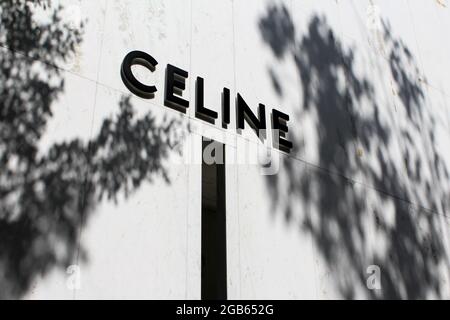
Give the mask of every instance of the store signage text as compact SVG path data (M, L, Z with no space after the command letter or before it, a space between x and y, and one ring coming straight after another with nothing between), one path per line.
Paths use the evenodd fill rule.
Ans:
M141 51L131 51L124 59L121 68L121 76L124 83L131 92L142 98L149 99L154 98L157 88L153 85L149 86L141 82L133 75L132 68L133 65L141 65L154 72L158 63L151 55ZM168 64L166 68L164 99L165 106L172 108L185 114L191 103L181 96L186 87L186 81L188 78L188 72L175 66ZM258 107L258 115L254 114L241 95L237 93L235 105L236 109L236 130L239 132L245 128L245 121L256 133L263 142L266 138L265 134L267 129L266 109L265 105L260 103ZM293 146L292 142L287 139L289 115L273 108L270 115L271 121L271 127L274 147L285 152L289 153ZM204 79L197 76L195 91L195 117L212 124L218 119L218 112L207 108L204 104ZM221 111L222 127L227 130L230 120L230 90L224 86L222 93Z

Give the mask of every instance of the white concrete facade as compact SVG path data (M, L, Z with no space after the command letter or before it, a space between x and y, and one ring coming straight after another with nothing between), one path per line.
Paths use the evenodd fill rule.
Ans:
M146 172L146 178L133 187L133 151L128 162L105 149L95 157L112 160L105 174L113 180L123 177L116 191L109 183L89 189L94 195L76 230L74 248L57 237L45 243L56 257L59 251L70 253L70 259L54 259L20 285L8 279L7 257L1 256L0 281L9 285L1 296L11 298L46 299L201 299L201 140L203 135L226 144L227 299L322 299L427 298L448 299L450 295L450 45L450 5L449 1L397 0L241 0L61 0L52 2L52 8L60 3L71 26L84 31L66 61L45 61L45 54L33 60L33 68L42 64L59 71L65 88L50 100L52 113L37 144L39 157L46 157L54 145L79 139L85 146L98 138L107 119L116 120L125 96L135 111L132 123L149 116L154 120L148 130L176 144L159 148L158 163ZM236 133L234 101L238 91L255 113L259 102L290 115L288 138L295 144L290 155L272 148L270 134L266 145L279 169L268 175L256 161L242 161L245 152L256 158L259 141L251 129ZM159 88L153 100L136 97L124 86L119 69L126 54L137 49L151 54L159 63L154 73L140 67L134 69L138 78ZM191 102L186 116L164 105L165 67L169 63L190 72L183 97ZM195 77L205 78L205 105L220 113L215 126L194 117ZM231 123L227 129L221 128L220 107L223 86L231 90ZM368 289L369 267L379 266L381 289ZM28 55L1 41L1 55ZM41 24L52 9L37 8L35 20ZM143 137L138 134L123 142L131 148L146 148L134 140ZM95 182L98 173L94 167L86 169ZM35 262L30 254L17 265ZM69 288L78 274L79 288ZM150 161L151 154L142 157Z

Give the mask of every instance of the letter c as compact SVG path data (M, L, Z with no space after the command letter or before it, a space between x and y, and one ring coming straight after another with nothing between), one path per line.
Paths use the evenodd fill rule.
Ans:
M140 51L133 51L128 53L124 59L121 66L121 76L124 83L127 88L133 93L142 98L148 99L152 99L154 96L154 94L157 90L156 86L149 86L144 84L135 78L132 72L131 67L136 64L141 65L147 68L152 72L154 72L158 63L152 56L144 52Z

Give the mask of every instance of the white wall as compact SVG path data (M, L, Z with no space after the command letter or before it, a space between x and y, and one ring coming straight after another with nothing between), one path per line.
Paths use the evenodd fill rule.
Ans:
M122 82L119 69L125 55L134 49L148 52L159 61L156 73L150 74L143 69L136 70L138 77L159 87L155 98L147 101L133 96L130 101L140 118L150 111L157 127L172 119L179 121L175 130L183 151L170 151L163 159L169 182L158 174L126 197L119 191L117 201L105 198L95 204L79 234L80 257L72 259L81 269L81 290L72 291L65 286L69 276L63 266L54 267L35 277L23 297L28 299L57 298L94 299L99 298L200 299L201 168L197 157L201 152L201 135L227 143L227 235L228 299L449 298L449 229L450 113L449 43L450 11L435 1L373 1L378 7L385 27L373 30L367 28L367 9L371 1L331 0L274 1L190 0L150 1L138 0L60 1L63 6L78 8L85 23L83 37L72 63L56 65L64 71L65 89L53 104L54 113L39 144L41 155L54 143L77 138L88 141L97 135L104 120L118 113L121 96L130 94ZM290 137L295 146L290 156L274 150L280 168L276 175L263 175L257 163L240 163L245 140L253 147L259 142L250 129L240 135L235 132L234 98L239 91L255 112L258 103L264 103L267 109L276 108L290 115ZM221 129L220 120L213 126L195 118L194 99L196 75L205 78L205 105L220 113L220 92L225 85L232 91L232 122L228 130ZM164 70L167 62L189 71L189 81L183 96L192 103L186 116L163 106ZM381 271L381 290L368 290L366 268L377 264Z

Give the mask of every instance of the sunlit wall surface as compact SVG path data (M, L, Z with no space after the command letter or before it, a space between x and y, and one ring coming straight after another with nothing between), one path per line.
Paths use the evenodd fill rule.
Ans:
M449 237L450 213L450 3L445 0L286 0L282 1L248 0L70 0L50 1L3 0L0 7L0 298L49 299L197 299L201 298L202 136L225 144L226 208L226 290L228 299L323 299L450 298ZM259 102L264 104L268 113L273 107L290 115L288 139L295 145L290 154L273 149L271 135L262 143L251 129L237 132L234 102L238 92L256 114ZM139 65L132 70L138 79L159 88L153 99L142 99L132 94L123 83L119 69L125 56L134 49L149 53L159 62L154 73ZM190 72L182 97L191 103L185 115L164 105L165 69L168 63ZM205 79L204 105L220 114L214 125L196 118L194 106L197 75ZM231 122L226 130L221 124L222 88L230 88ZM263 157L270 157L270 166L260 164Z

